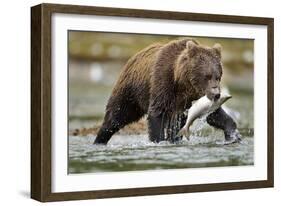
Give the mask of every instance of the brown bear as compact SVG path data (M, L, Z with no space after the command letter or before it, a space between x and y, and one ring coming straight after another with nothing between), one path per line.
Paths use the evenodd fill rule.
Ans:
M113 134L126 125L139 120L147 113L149 137L152 142L159 142L164 140L168 140L172 142L178 141L182 137L177 137L177 133L181 127L185 124L186 118L184 111L192 106L192 101L206 95L209 99L214 100L220 98L220 82L222 74L221 52L221 48L219 44L215 44L212 48L201 45L196 41L192 39L180 39L164 44L154 44L142 50L129 59L123 69L108 101L104 120L95 140L94 144L107 144ZM225 139L229 141L236 141L240 139L240 135L232 118L220 108L207 117L208 124L223 130L225 135Z

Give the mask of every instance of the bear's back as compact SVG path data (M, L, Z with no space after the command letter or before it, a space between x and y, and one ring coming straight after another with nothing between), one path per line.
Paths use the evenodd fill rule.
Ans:
M125 97L134 101L146 112L149 105L151 86L156 85L163 81L166 87L173 87L174 82L172 82L174 78L174 73L172 68L175 61L180 52L185 48L186 42L192 39L185 39L175 40L163 44L159 43L153 44L145 48L139 52L129 59L122 70L113 90L112 94L120 96L127 96ZM167 76L168 75L168 79L171 79L171 82L166 82ZM164 92L163 88L159 87L160 92Z

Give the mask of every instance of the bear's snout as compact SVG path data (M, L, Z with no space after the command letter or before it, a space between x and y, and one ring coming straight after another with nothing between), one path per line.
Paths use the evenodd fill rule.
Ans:
M215 102L216 101L220 98L220 94L216 94L214 98Z
M209 90L207 90L206 94L209 99L213 101L217 101L220 97L220 88L218 87L213 87Z

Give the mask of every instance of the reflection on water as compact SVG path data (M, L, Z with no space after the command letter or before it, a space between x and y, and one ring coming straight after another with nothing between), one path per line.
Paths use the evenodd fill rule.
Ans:
M206 137L192 136L189 141L184 140L178 144L171 144L167 142L162 142L158 144L151 143L146 135L115 135L110 141L107 146L95 145L92 144L95 137L91 136L84 137L74 136L69 136L69 173L77 173L98 172L143 170L160 169L192 168L201 167L229 166L246 165L253 165L253 145L254 141L252 137L244 137L242 143L238 144L223 145L223 135L218 131Z

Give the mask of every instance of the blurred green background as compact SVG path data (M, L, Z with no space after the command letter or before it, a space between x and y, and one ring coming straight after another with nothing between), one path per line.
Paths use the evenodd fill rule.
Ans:
M193 38L202 44L212 47L215 43L219 43L223 46L222 55L222 59L224 70L222 81L222 85L229 89L234 98L226 104L236 112L238 124L240 128L253 128L253 98L254 44L254 40L246 39L214 38L204 37L155 35L114 33L69 31L69 129L70 131L81 128L88 128L100 124L104 114L105 106L115 82L123 66L129 58L142 49L153 43L160 42L166 43L172 40L186 37Z

